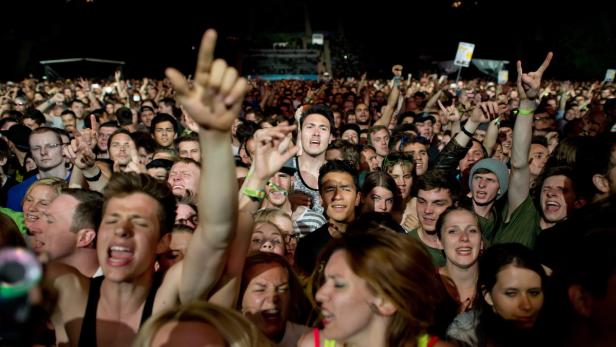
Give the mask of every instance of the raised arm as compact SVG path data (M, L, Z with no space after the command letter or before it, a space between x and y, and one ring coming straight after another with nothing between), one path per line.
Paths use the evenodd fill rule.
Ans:
M528 164L528 157L532 136L532 119L536 105L535 100L538 98L542 75L549 65L553 55L551 51L546 57L543 63L535 72L531 72L527 74L523 73L521 62L517 61L517 70L518 74L517 83L518 92L521 99L520 106L514 127L513 134L513 143L511 161L511 169L508 193L508 214L505 219L507 222L516 208L521 205L528 196L530 187L530 174Z
M235 307L245 260L250 244L253 223L252 216L261 206L261 199L254 196L256 192L264 192L265 186L271 177L282 168L285 162L297 153L298 147L292 144L292 132L296 126L284 126L280 125L276 127L257 131L254 136L256 144L255 156L249 174L243 184L239 194L240 210L241 214L236 235L230 247L226 266L214 292L209 301L225 307Z
M202 169L199 186L199 224L194 234L181 267L181 277L179 291L180 301L184 302L192 298L206 295L218 281L226 262L228 249L235 235L238 212L237 187L234 159L232 152L230 130L233 122L239 114L247 88L247 80L239 77L236 69L227 66L226 62L220 59L214 60L213 56L217 35L214 30L208 30L203 37L199 53L194 82L191 87L183 74L173 68L167 69L166 74L175 89L177 98L187 112L199 126L199 137L202 150Z
M394 85L388 99L385 111L380 119L375 122L374 126L381 125L389 127L391 120L397 105L400 94L399 88Z

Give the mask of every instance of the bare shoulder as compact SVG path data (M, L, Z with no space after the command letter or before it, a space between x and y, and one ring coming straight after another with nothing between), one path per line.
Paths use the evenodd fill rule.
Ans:
M298 340L297 347L314 347L314 339L312 330L302 335L300 339Z

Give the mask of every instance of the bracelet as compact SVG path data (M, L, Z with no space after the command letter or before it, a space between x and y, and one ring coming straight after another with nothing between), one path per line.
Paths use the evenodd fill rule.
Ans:
M468 131L465 127L461 127L461 131L469 137L469 138L473 138L473 136L474 134Z
M517 115L522 116L530 116L534 114L534 110L526 109L518 109L518 111Z
M102 174L102 170L100 168L99 171L96 175L92 177L88 177L84 175L82 176L88 181L93 182L98 181Z
M265 191L263 190L257 190L246 187L242 189L242 193L248 197L252 200L257 202L261 202L264 199L265 195Z

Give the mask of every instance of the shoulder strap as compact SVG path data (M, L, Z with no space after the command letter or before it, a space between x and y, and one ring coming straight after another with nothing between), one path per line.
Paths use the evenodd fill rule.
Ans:
M162 282L162 276L158 275L159 274L155 272L152 285L144 306L140 323L141 327L145 322L152 314L153 307L157 291L159 287Z
M314 347L320 347L320 341L319 330L318 328L314 328L313 331L313 335Z
M100 290L104 276L90 279L90 284L86 309L83 320L80 334L78 346L82 347L91 346L96 346L96 316L98 303L100 296Z

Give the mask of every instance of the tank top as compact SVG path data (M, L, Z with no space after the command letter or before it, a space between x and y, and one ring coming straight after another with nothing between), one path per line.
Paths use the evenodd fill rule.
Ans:
M104 277L100 276L101 277L92 278L90 285L87 304L80 333L79 342L78 347L97 346L96 323L96 316L97 308L100 297L100 290ZM156 293L161 282L161 276L155 275L150 291L146 299L140 322L140 327L151 316Z

